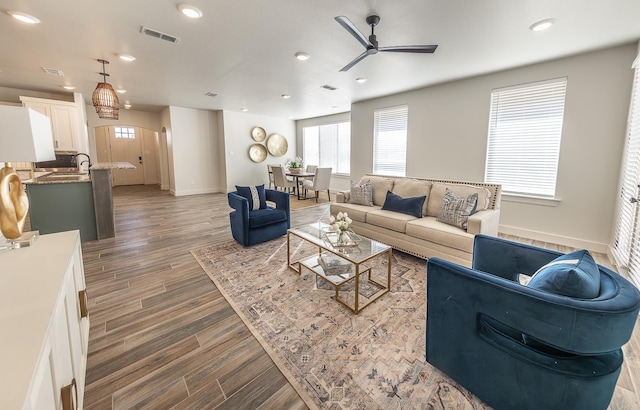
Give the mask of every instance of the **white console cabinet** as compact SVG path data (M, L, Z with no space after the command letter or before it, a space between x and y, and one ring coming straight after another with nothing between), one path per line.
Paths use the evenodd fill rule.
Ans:
M73 151L77 151L79 144L79 121L78 110L75 103L63 101L28 97L20 97L24 107L33 109L47 116L51 119L54 150Z
M0 325L3 330L3 336L0 342L0 393L0 409L59 409L82 409L86 367L89 327L83 266L79 230L40 236L32 247L0 252Z

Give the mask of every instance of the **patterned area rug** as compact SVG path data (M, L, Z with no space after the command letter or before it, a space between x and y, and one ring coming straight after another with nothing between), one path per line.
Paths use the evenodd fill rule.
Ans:
M201 248L191 252L310 408L333 409L487 409L479 400L425 361L426 271L425 261L394 250L392 265L392 290L356 315L335 300L333 287L304 267L301 276L287 267L287 250L286 237L247 248L233 242ZM295 255L293 260L312 253L318 249L298 241L292 242ZM386 257L371 265L375 272L381 270L386 274ZM353 294L353 287L348 282L340 296ZM370 292L365 285L360 293Z

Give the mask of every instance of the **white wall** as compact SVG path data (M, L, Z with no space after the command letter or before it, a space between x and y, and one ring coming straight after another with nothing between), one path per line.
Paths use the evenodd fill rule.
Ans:
M222 182L220 169L221 165L216 159L218 155L218 114L214 111L201 110L172 106L169 107L170 123L168 127L166 124L169 146L170 168L173 172L171 176L171 191L175 196L220 192L224 192L224 186Z
M373 113L375 109L404 104L409 105L407 176L483 181L484 177L490 96L491 89L567 76L568 82L556 196L561 200L555 207L547 204L514 202L503 196L501 211L501 231L535 239L606 252L613 233L614 211L632 80L631 64L636 55L637 45L631 44L421 89L352 104L351 116L352 134L351 171L353 180L372 170Z
M226 191L235 191L235 185L254 185L264 183L267 187L268 181L267 164L277 163L282 164L289 159L293 159L297 154L296 148L295 125L294 120L238 112L224 111L223 116L224 139L226 170ZM284 156L276 157L269 154L264 162L256 163L249 158L249 147L256 142L251 138L251 130L257 126L264 128L267 135L267 140L261 143L265 145L270 135L276 133L283 135L288 140L288 151Z

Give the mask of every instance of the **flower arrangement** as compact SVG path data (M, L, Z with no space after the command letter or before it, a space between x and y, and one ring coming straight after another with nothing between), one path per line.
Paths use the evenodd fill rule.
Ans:
M301 157L297 156L294 160L290 160L285 164L286 166L287 167L291 169L301 169L303 166L303 160Z
M349 230L352 219L347 216L349 215L345 212L339 212L335 217L332 215L329 217L330 231L335 232L340 236Z

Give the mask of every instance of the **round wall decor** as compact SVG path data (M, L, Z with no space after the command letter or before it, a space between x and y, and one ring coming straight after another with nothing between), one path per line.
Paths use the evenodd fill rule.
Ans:
M264 145L260 144L252 144L249 149L249 156L252 161L257 163L262 162L266 159L267 155L267 150Z
M254 127L251 132L251 136L256 142L260 142L264 141L266 137L266 133L264 129L261 127Z
M270 135L267 141L267 148L270 154L277 157L285 155L288 149L288 143L285 137L280 134L275 133Z

